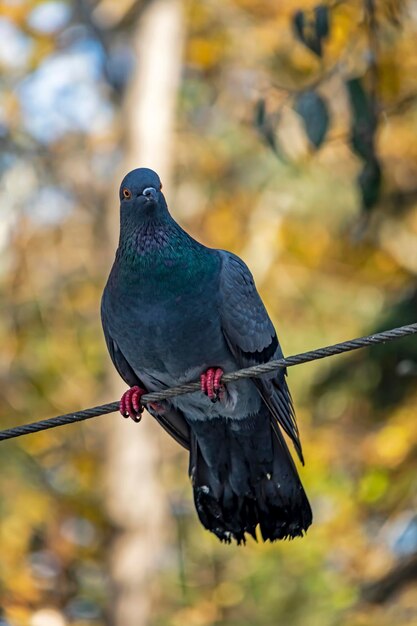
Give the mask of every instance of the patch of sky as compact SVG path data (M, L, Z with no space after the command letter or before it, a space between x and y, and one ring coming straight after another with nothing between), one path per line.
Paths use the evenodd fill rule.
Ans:
M112 110L110 102L104 97L101 80L104 59L101 46L93 38L78 40L67 50L58 52L45 60L40 67L19 85L18 94L21 104L25 129L40 142L49 143L71 132L100 132L111 122Z
M26 214L36 223L45 226L52 226L60 223L71 212L74 207L74 200L70 193L60 188L53 186L44 186L39 189L33 197L30 203L25 210Z
M18 159L16 155L6 152L2 152L0 160L0 270L0 274L4 272L7 268L7 264L4 253L7 248L10 236L17 222L20 208L30 195L36 188L37 182L36 175L33 168L27 163Z
M30 39L15 26L12 22L5 18L0 17L0 64L6 67L17 71L25 68L29 59L32 49L32 43Z
M417 552L417 516L414 511L404 511L386 525L388 526L384 530L385 539L392 551L399 556L406 556Z
M37 5L30 13L28 19L28 25L34 30L43 34L53 34L63 29L70 19L72 11L70 5L64 2L50 1Z

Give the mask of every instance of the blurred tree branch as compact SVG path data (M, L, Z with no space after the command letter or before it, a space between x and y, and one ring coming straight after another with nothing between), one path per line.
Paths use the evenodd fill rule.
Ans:
M106 57L106 62L104 68L104 75L108 84L112 90L112 95L115 100L120 102L123 96L124 90L126 83L122 84L119 81L120 76L111 71L111 60L115 45L120 38L126 39L126 37L133 36L136 24L153 0L135 0L125 11L118 15L118 20L103 24L97 19L95 15L100 8L100 1L93 3L88 0L75 0L74 5L75 8L74 15L75 20L85 24L93 35L101 45Z
M371 583L365 584L362 589L361 598L362 602L366 602L374 604L381 604L389 601L393 595L398 593L407 585L417 580L417 554L413 554L407 558L405 558L395 565L387 574L376 581Z

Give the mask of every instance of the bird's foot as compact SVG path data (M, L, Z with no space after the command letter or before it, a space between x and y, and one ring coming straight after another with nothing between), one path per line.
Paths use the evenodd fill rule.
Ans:
M144 407L141 403L141 397L148 392L139 386L133 386L124 393L119 404L119 410L122 416L126 418L129 417L134 421L138 423L141 419ZM162 404L155 402L151 402L146 406L153 409L156 413L161 414L166 410Z
M126 418L129 417L135 422L140 422L144 408L140 401L142 396L146 393L146 390L138 386L133 386L124 393L121 398L119 405L119 410L122 416Z
M224 396L225 389L224 385L221 383L221 379L224 373L221 368L211 367L206 370L200 377L200 383L202 392L209 397L212 402L215 402L220 399L221 401L223 394Z

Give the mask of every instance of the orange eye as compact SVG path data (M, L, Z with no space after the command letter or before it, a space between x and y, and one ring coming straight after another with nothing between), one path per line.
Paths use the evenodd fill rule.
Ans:
M132 196L131 191L129 189L125 188L122 191L123 197L126 199L130 199Z

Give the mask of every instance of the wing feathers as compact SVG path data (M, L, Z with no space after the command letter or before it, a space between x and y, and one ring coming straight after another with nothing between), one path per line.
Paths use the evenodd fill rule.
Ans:
M190 434L189 427L181 412L172 408L168 403L161 403L164 410L162 414L153 410L149 406L148 411L171 436L181 445L187 449L190 447ZM103 325L106 341L111 358L116 369L123 380L131 387L135 385L145 388L145 386L141 381L130 365L115 341L112 337L103 314Z
M222 267L220 277L219 303L221 314L223 332L229 347L239 364L244 367L283 357L275 330L261 299L256 289L252 275L241 259L226 251L219 251L222 261ZM300 459L304 463L296 419L291 396L285 381L285 370L277 372L273 379L270 375L254 379L254 383L273 417L281 426L293 442Z

